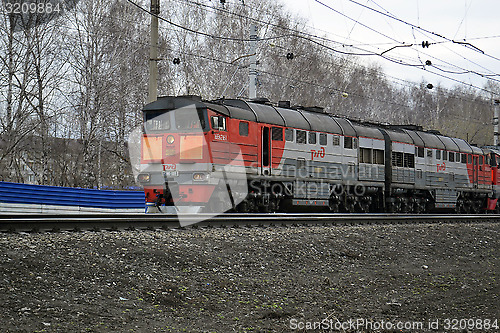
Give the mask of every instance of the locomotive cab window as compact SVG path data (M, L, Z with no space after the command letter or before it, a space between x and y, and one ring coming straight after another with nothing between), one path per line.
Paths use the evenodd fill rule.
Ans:
M431 157L432 159L433 155L433 151L430 149L428 149L427 152L427 157Z
M424 157L424 148L422 147L417 147L415 148L416 152L416 155L419 157Z
M332 138L332 144L335 146L339 146L340 144L340 137L336 135L333 135Z
M247 122L240 121L239 126L239 135L242 136L248 136L249 134L249 123Z
M467 163L472 164L472 155L468 154L467 157Z
M309 132L309 138L308 143L311 144L316 144L317 138L317 134L314 132Z
M449 160L450 162L454 162L455 158L455 153L453 152L449 152Z
M443 159L443 160L447 160L448 154L448 152L447 151L443 151L443 157L442 155Z
M327 134L325 133L320 133L319 138L320 145L325 146L327 145Z
M205 119L206 111L197 108L196 113L191 112L195 110L185 110L188 112L185 112L178 110L174 112L175 125L178 130L188 130L186 131L195 130L199 130L201 129L206 130L206 124ZM223 121L225 125L225 118Z
M211 119L212 130L213 129L215 130L226 131L226 118L222 116L212 116Z
M461 154L461 163L465 163L463 164L467 163L467 155L465 154Z
M479 163L480 165L484 164L484 160L483 156L479 156Z
M158 112L154 111L149 111L144 113L145 123L145 129L148 130L166 130L170 129L170 113L169 113L162 111Z
M289 142L293 142L294 140L294 130L292 129L285 129L285 140Z
M272 140L275 141L283 141L283 129L278 127L272 127Z
M436 150L436 159L439 159L437 160L441 159L441 150Z

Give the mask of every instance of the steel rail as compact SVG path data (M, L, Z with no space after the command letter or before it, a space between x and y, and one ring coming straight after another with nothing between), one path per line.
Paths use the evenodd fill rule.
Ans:
M500 222L500 215L487 214L475 215L446 215L424 214L416 215L388 214L384 213L376 214L359 214L325 213L318 214L302 213L250 214L229 213L215 216L208 214L167 215L161 214L100 214L59 214L55 215L43 214L0 214L0 232L64 231L95 230L153 229L175 229L185 226L190 228L195 227L229 227L295 225L343 225L350 224L354 225L375 224L456 223L463 223Z

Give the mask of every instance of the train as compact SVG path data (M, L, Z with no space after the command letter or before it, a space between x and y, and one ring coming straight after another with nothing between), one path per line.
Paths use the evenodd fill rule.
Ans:
M406 213L453 212L462 214L499 213L500 151L497 147L477 147L462 139L443 135L436 131L424 131L420 126L381 124L360 121L330 114L319 107L291 106L291 102L283 101L273 104L266 99L245 100L239 99L222 99L207 101L198 96L164 96L143 107L143 129L141 137L141 170L136 179L144 189L147 213L182 212L269 212L320 211L355 213L381 212Z

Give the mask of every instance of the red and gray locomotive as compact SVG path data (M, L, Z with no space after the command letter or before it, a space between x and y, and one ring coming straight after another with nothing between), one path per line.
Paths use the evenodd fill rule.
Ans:
M286 102L280 102L276 107L265 100L246 101L238 99L226 99L207 101L195 96L162 97L144 107L144 130L142 135L141 158L142 170L137 179L144 188L148 212L219 212L230 210L241 212L281 212L310 210L340 212L374 212L421 213L439 210L452 210L459 213L477 213L498 210L497 202L500 195L497 186L499 178L498 167L500 152L494 148L478 148L461 139L448 137L433 131L423 131L420 127L373 124L356 121L326 113L321 108L292 107Z

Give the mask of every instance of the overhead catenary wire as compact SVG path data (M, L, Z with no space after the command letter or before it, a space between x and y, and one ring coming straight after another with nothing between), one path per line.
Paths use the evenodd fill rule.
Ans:
M333 43L337 45L348 46L361 51L362 52L352 52L341 50L337 48L329 46L316 40L317 36L313 34L304 33L295 29L281 26L246 16L241 14L233 13L225 9L211 7L192 0L183 0L186 2L223 12L243 18L258 22L272 25L292 32L293 33L286 37L294 37L304 39L330 50L336 53L344 55L365 56L377 56L396 64L418 68L432 74L466 86L492 94L496 93L489 90L448 76L441 73L434 72L425 67L422 63L414 64L408 63L389 55L366 50L362 48L352 45L346 45L343 43L326 38L321 38L321 40ZM489 77L488 74L484 74L473 71L469 71L448 62L449 65L457 67L461 72L457 71L448 71L436 65L432 66L438 71L450 74L465 74L472 73L484 78L500 82L500 80ZM446 61L433 57L431 58L447 63ZM400 42L394 39L398 43Z
M347 0L349 1L364 8L365 8L395 20L422 31L435 36L446 40L450 42L456 43L458 42L450 38L444 36L440 34L426 29L416 25L403 20L391 14L385 13L366 5L362 4L357 1L353 0ZM500 61L500 58L487 54L483 52L479 49L473 45L469 43L463 43L464 46L468 45L477 51L481 53L490 58ZM319 3L321 2L318 0L314 0Z
M435 66L434 67L438 70L452 74L474 74L492 81L500 82L499 79L492 78L492 76L498 76L500 75L466 58L462 55L458 55L464 59L474 64L479 66L493 74L486 74L480 73L476 71L467 70L458 66L445 61L440 59L439 60L450 65L458 68L461 72L455 71L447 71ZM390 60L383 55L387 52L398 47L403 47L414 46L415 44L408 45L408 43L400 42L400 44L392 47L384 51L378 55L387 60ZM342 13L330 6L319 0L314 0L314 1L339 14L351 20L356 21L356 20ZM363 8L368 8L373 10L388 17L390 17L399 21L404 22L391 14L384 13L365 5L360 4ZM428 33L434 34L444 39L448 42L451 42L459 44L466 44L473 47L470 43L452 40L435 33L430 32ZM369 30L374 31L381 35L386 36L386 35L370 27L362 25L369 28ZM411 26L419 29L425 32L428 32L428 30L409 24ZM359 4L355 1L349 0L350 1ZM431 55L425 54L429 57ZM391 36L391 40L393 40Z

